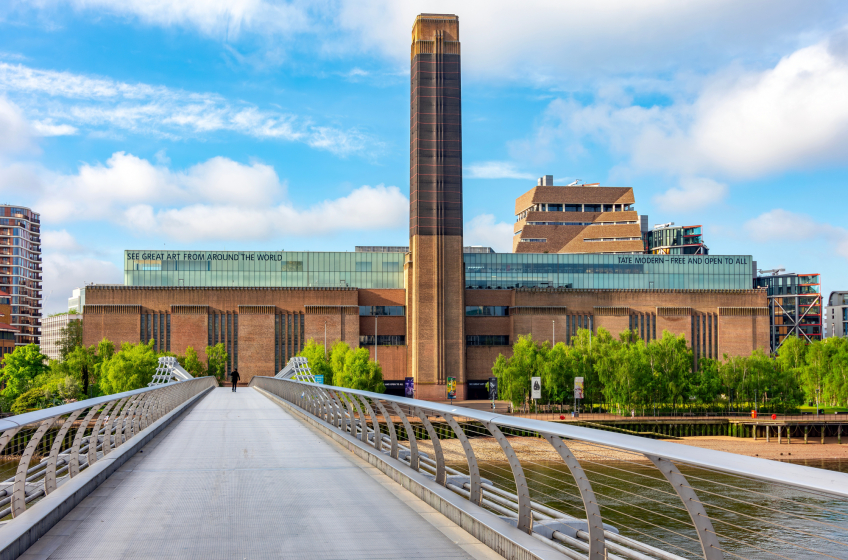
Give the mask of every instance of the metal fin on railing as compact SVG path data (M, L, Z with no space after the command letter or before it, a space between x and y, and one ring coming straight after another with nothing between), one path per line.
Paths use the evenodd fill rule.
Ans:
M193 379L193 376L180 366L176 357L167 356L158 358L158 364L152 380L147 386L161 385Z

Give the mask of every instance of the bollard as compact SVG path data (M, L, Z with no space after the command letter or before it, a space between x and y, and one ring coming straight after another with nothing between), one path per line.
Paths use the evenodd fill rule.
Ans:
M757 440L757 426L755 423L752 427L752 433L754 442L755 441Z
M777 431L778 445L782 444L781 443L781 438L782 426L777 426Z
M766 442L769 443L770 443L770 426L766 425Z
M809 428L810 427L806 426L804 428L804 443L807 444L808 442L808 436Z

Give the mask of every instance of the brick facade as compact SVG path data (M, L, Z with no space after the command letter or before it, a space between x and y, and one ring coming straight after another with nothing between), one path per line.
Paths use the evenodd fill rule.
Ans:
M454 375L458 380L458 397L463 398L466 380L486 380L498 354L511 355L511 346L465 346L465 335L502 335L512 344L522 335L531 334L537 341L569 341L579 328L607 329L615 336L629 327L645 339L660 338L663 330L685 335L698 356L715 358L748 354L755 348L767 349L769 323L765 290L707 291L521 289L517 290L465 290L465 302L453 295L452 310L462 310L462 328L440 330L426 298L417 300L417 308L406 310L406 317L384 316L376 320L379 335L406 335L406 346L380 346L376 352L387 381L415 377L418 397L436 400L445 399L445 384L437 381L436 344L460 350L462 358L450 357L450 368L441 371L443 376ZM375 317L359 316L359 305L402 305L411 294L403 290L309 289L264 288L258 289L102 287L89 286L84 324L84 343L91 346L106 337L116 343L140 341L141 316L154 317L158 326L164 315L170 317L170 351L181 355L189 345L195 348L202 359L211 334L224 342L233 358L234 344L238 342L238 368L245 383L254 375L272 375L300 350L300 339L323 342L326 322L328 346L342 339L357 348L360 334L374 335ZM464 317L464 304L510 307L509 317ZM419 344L418 371L414 370L411 349ZM208 324L218 318L222 326L210 334ZM157 339L164 349L164 333L159 329ZM416 319L421 339L413 336ZM227 321L237 333L228 332ZM367 347L373 358L376 348ZM306 331L299 332L301 319Z

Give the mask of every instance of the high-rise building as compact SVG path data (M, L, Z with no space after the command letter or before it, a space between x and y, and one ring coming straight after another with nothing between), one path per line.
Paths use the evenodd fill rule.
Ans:
M769 305L770 327L770 350L776 352L787 336L794 335L808 342L822 339L822 299L820 291L820 274L810 274L781 273L783 269L759 271L761 275L755 278L754 283L755 288L766 288Z
M43 319L42 332L40 345L40 349L43 354L47 355L49 359L58 360L61 358L61 350L60 343L63 337L63 330L67 328L72 321L82 321L82 314L78 314L73 312L64 313L51 315Z
M539 179L538 185L516 199L515 208L516 222L514 228L513 253L582 253L637 254L643 252L641 220L634 208L635 201L632 188L620 187L602 187L597 184L554 186L553 176L547 175Z
M72 297L68 298L68 310L71 312L75 311L78 313L82 313L84 308L85 302L85 288L75 288L72 293Z
M825 312L826 337L844 337L848 336L848 291L832 291L829 297Z
M408 288L407 297L410 369L418 384L417 390L422 399L443 395L447 377L456 378L459 388L465 385L464 321L462 147L459 19L456 15L422 14L416 17L412 30L411 64L410 165L410 254L405 266Z
M40 216L31 210L20 206L0 205L0 289L9 293L11 300L11 316L7 322L18 329L15 335L15 345L23 345L40 342L42 299L42 264L40 234Z
M687 226L676 226L672 223L655 225L653 229L642 233L645 247L645 253L650 254L677 255L708 255L708 247L704 244L701 225Z

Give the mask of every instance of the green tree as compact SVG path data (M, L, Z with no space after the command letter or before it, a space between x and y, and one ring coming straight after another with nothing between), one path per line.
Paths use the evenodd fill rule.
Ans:
M693 355L683 335L676 336L668 331L664 330L660 339L652 340L648 346L648 352L653 354L653 370L658 376L660 382L665 384L668 396L672 401L673 410L676 410L678 401L682 402L687 399L690 383L693 364Z
M183 367L186 371L194 377L203 377L207 375L206 367L200 359L196 351L192 346L188 346L185 353Z
M340 377L343 373L348 354L353 351L347 343L342 341L337 341L332 346L329 352L329 364L332 372L334 384L338 384Z
M146 387L152 380L158 361L157 356L153 349L153 341L149 342L133 344L127 343L122 344L121 350L103 362L101 371L100 386L102 392L106 395L118 393Z
M76 348L83 346L83 328L81 316L76 316L80 318L69 320L66 326L61 329L60 334L60 338L58 344L62 361L66 360L68 355Z
M530 389L531 377L541 374L544 370L545 358L549 352L547 345L540 345L533 340L532 335L520 336L513 346L513 355L509 358L499 355L492 369L493 376L498 379L498 395L500 399L508 400L519 407L524 401Z
M324 375L324 385L335 385L334 375L334 371L330 364L330 362L327 358L325 349L322 342L320 344L313 339L309 339L303 349L298 355L307 358L311 373L314 375Z
M225 347L224 343L219 343L213 346L207 346L205 350L207 358L207 368L208 374L215 377L220 385L224 383L226 378L226 368L229 357Z
M383 383L382 370L380 365L370 360L370 353L368 349L364 347L360 347L347 353L343 370L341 375L338 379L339 386L366 391L381 393L385 393L385 387Z
M29 345L16 347L13 352L5 355L3 359L4 366L0 372L0 382L5 383L5 387L2 391L2 395L12 402L30 389L34 378L48 372L47 357L41 353L38 345L34 344Z

